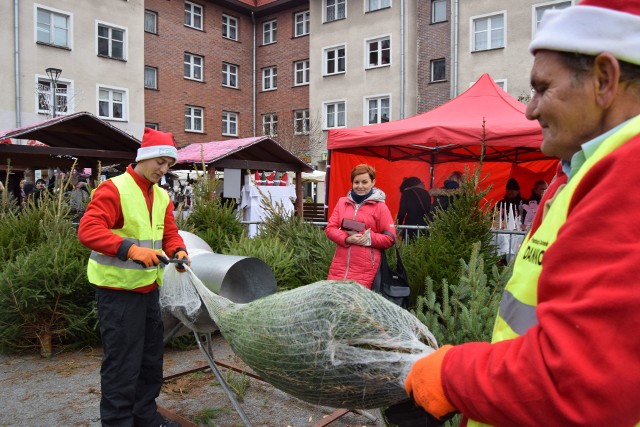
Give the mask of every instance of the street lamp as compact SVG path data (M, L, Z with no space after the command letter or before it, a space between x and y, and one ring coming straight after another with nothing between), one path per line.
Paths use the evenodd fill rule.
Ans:
M57 82L62 71L63 70L56 68L50 67L45 70L52 84L52 101L53 99L52 106L52 117L55 118L56 116L56 108L57 110L56 101L56 96Z

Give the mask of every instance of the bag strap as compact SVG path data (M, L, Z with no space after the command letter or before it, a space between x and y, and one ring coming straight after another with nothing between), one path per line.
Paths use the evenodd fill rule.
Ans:
M419 195L416 191L415 189L411 189L411 190L415 195L417 199L423 210L424 211L426 212L426 210L422 201Z

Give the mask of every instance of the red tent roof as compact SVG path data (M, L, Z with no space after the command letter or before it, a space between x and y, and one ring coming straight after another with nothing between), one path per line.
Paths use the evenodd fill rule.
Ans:
M498 86L488 74L483 74L475 84L462 94L439 107L419 115L408 118L380 124L341 129L330 129L328 136L328 149L333 150L347 149L350 153L366 155L375 155L391 160L415 159L435 163L476 160L479 156L483 139L483 125L484 123L485 161L504 161L517 163L545 158L539 150L542 139L542 133L538 122L527 120L524 114L526 106L512 97Z

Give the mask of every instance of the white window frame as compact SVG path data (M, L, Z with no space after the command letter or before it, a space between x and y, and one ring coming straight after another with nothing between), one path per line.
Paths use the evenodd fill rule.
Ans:
M347 49L346 44L341 44L323 48L322 52L323 76L328 76L333 75L342 74L346 73L346 69ZM334 72L329 72L329 62L336 62L336 63ZM331 60L328 57L330 53L334 53L335 58ZM344 51L343 56L341 57L339 53L340 49ZM343 69L341 70L339 66L341 62L343 63Z
M538 10L542 9L544 13L544 11L552 9L557 9L556 5L567 3L570 5L563 7L564 8L574 5L574 1L572 0L566 1L568 0L554 0L556 1L551 1L543 3L540 3L532 5L532 37L536 32L540 22L538 19Z
M222 17L222 34L223 38L225 38L236 41L238 40L238 19L229 15L223 14Z
M447 17L447 0L432 0L431 3L431 23L436 23L445 22L448 20ZM437 8L444 6L444 16L442 19L438 19L436 15L437 15Z
M366 125L377 124L387 122L391 120L391 94L383 94L381 95L370 96L364 98L364 107L363 124ZM385 113L386 115L386 120L381 119ZM372 110L371 105L372 101L375 105ZM372 111L376 120L372 120ZM386 106L382 104L386 101Z
M391 7L391 0L365 0L365 12L371 12Z
M36 43L40 43L63 48L72 49L73 35L73 14L68 12L43 5L35 3L34 6L34 39ZM49 21L48 25L49 41L39 40L38 31L38 9L49 14ZM65 18L66 27L64 30L66 37L65 43L56 43L56 23L54 17L56 16Z
M294 75L294 86L300 86L309 85L310 69L310 62L308 58L304 60L297 61L293 63Z
M203 30L204 8L203 6L196 3L185 0L184 15L184 25L190 28L193 28L201 31ZM199 17L199 26L194 23L195 19Z
M239 88L239 65L223 62L222 65L222 87ZM232 80L234 80L234 85Z
M234 112L226 111L222 111L222 136L238 136L238 113Z
M470 35L471 39L470 44L471 52L478 52L502 48L506 48L507 44L507 11L505 10L482 15L474 16L470 17ZM487 29L482 31L487 33L487 47L479 50L476 46L476 38L477 34L475 30L475 23L481 20L487 20L488 24ZM491 42L492 38L491 35L492 31L502 28L502 45L493 46ZM492 18L495 18L502 15L503 21L503 27L492 27Z
M123 27L102 21L96 20L95 35L96 33L96 54L101 57L119 60L127 60L128 56L127 52L128 50L128 32L126 27ZM100 53L100 49L99 45L100 39L105 39L98 34L101 27L106 28L110 31L107 39L108 47L108 54ZM114 43L118 42L122 42L122 57L113 56ZM113 31L122 31L122 41L113 39Z
M336 100L327 101L323 102L323 130L326 130L336 128L345 128L347 124L347 108L346 99ZM344 111L340 112L340 108L341 104L343 106L343 110ZM334 116L332 121L330 119L330 114ZM343 123L340 125L340 119L342 118ZM331 108L333 111L329 111ZM330 127L330 122L332 124Z
M74 112L70 101L70 95L73 91L73 80L63 79L59 79L56 84L56 116L60 116L70 114ZM37 89L35 95L35 111L39 114L51 114L51 109L49 108L45 110L41 108L40 97L43 96L47 96L49 104L51 103L52 89L52 83L48 76L44 75L36 75L35 78ZM43 89L48 86L47 93L43 93ZM65 108L59 109L58 107L63 104Z
M275 19L264 22L262 26L263 30L263 45L274 44L277 40L277 21L278 20Z
M263 135L267 136L271 136L273 137L277 136L278 118L277 113L266 113L262 115L262 125Z
M299 37L307 35L310 33L310 12L311 11L307 10L294 14L294 37Z
M262 69L262 91L269 91L277 89L277 66L269 66L271 67L266 67Z
M158 89L158 68L156 67L149 66L145 66L144 85L145 89ZM148 85L147 82L147 78L148 72L153 73L153 85Z
M506 92L508 91L507 80L508 79L494 79L494 82Z
M447 80L446 59L444 58L439 58L430 61L430 82L432 83L445 81ZM444 75L442 79L436 79L435 76L435 72L434 70L436 63L440 63L440 62L444 63L445 68L444 71Z
M144 21L144 31L151 34L158 34L158 13L152 10L146 9L145 8ZM147 28L147 24L150 19L153 24L153 29L149 29Z
M385 35L365 40L365 58L364 63L366 64L365 69L377 68L391 65L391 35ZM374 54L377 59L377 63L371 63L371 58ZM385 41L388 42L388 48L383 48L382 45ZM387 63L383 62L385 51L387 54Z
M145 127L147 127L155 130L159 130L159 124L154 122L145 122Z
M183 62L184 66L188 66L188 74L187 76L183 66L183 70L184 78L190 80L203 81L204 75L204 57L199 55L193 54L188 52L184 52L184 60ZM198 69L200 73L200 78L196 77L196 72ZM196 59L200 60L198 65Z
M323 0L323 13L324 17L323 22L331 22L347 18L347 0ZM339 16L340 8L342 4L343 16Z
M308 109L303 109L299 110L293 110L294 130L294 135L308 135L310 132L310 115Z
M128 121L128 116L129 108L128 101L129 103L128 89L126 88L97 84L96 87L96 109L98 117L105 120L120 121ZM105 91L109 93L109 97L107 98L109 113L107 116L100 114L100 103L106 101L100 97L100 91ZM122 118L114 117L113 108L115 103L120 103L122 106ZM122 101L115 101L113 96L116 92L122 94Z
M191 105L185 105L185 110L184 114L185 122L185 132L204 133L204 108L202 107Z

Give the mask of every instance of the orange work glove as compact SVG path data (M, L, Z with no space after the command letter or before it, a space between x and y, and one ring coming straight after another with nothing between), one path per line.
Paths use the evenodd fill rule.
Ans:
M127 255L129 259L130 259L146 268L153 266L157 266L160 262L158 258L159 252L152 249L147 248L143 248L136 245L132 245L129 250Z
M176 259L181 260L185 260L185 262L184 263L180 263L176 265L176 270L179 272L185 272L184 264L190 266L190 259L188 256L187 252L183 250L177 250L179 251L175 252L173 258Z
M446 415L456 411L456 410L448 400L444 393L441 379L442 371L442 364L445 354L453 347L450 345L446 345L441 347L433 353L416 361L413 365L405 381L405 389L409 395L413 395L415 402L422 407L429 413L439 419Z

